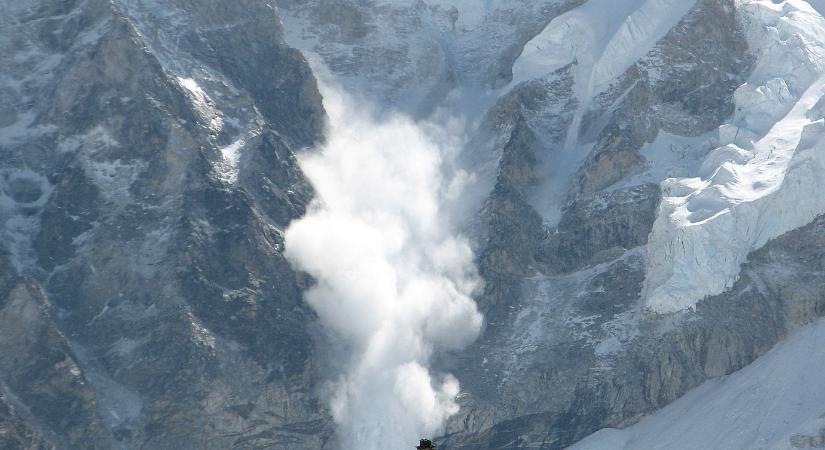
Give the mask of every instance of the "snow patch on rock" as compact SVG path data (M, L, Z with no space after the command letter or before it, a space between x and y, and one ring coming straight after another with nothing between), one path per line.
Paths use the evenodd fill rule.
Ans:
M104 126L96 126L85 134L65 137L59 142L58 151L62 153L76 153L78 158L88 179L98 187L101 194L112 206L121 207L133 201L130 191L131 187L140 175L148 166L147 162L139 160L126 161L119 158L115 159L108 158L106 154L110 149L122 146Z
M581 121L596 94L603 92L630 67L646 55L694 6L695 1L673 0L592 0L552 20L543 31L527 43L513 67L513 85L533 79L550 79L554 72L573 62L572 71L575 81L573 89L578 106L568 130L564 144L544 171L550 172L531 202L549 227L557 224L567 197L567 187L593 147L591 143L581 143L578 138Z
M216 108L214 102L210 97L193 78L178 78L179 83L185 90L195 109L211 130L218 132L222 130L224 125L223 116L220 111Z
M222 160L217 164L216 168L221 179L228 183L233 184L237 182L239 172L240 152L245 143L244 139L240 138L231 144L220 148L219 150Z
M0 223L2 227L0 233L6 243L11 254L11 260L18 273L26 273L36 266L37 257L32 247L32 243L40 229L40 213L51 195L53 188L43 176L27 169L2 169L0 173Z
M645 55L655 44L667 34L695 4L695 0L591 0L581 6L555 19L538 35L526 44L522 53L513 66L514 83L541 77L571 62L576 61L580 72L578 78L581 93L588 97L607 88L612 81Z

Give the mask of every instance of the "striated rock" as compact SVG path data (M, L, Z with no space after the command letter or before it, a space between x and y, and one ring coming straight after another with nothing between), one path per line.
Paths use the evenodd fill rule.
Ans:
M646 245L651 222L655 219L660 195L658 186L654 184L643 184L613 191L600 192L592 196L578 198L571 203L557 227L547 233L536 256L547 273L563 273L570 272L621 256L626 250Z
M302 303L297 277L284 259L281 227L302 213L311 194L292 153L320 141L324 118L314 78L300 53L283 45L277 15L264 2L156 4L152 2L55 2L44 0L13 10L4 19L19 42L4 42L8 75L19 81L11 98L20 135L1 134L2 170L29 178L9 180L6 229L25 215L33 221L1 273L11 280L28 273L3 295L0 379L9 412L3 417L15 431L8 439L30 439L29 444L65 448L260 448L278 443L279 448L320 448L329 433L329 419L313 388L317 376L312 312ZM26 51L51 64L41 72L32 69ZM47 30L62 33L55 41Z
M114 442L96 415L97 406L93 392L78 366L69 342L57 326L54 308L35 281L14 275L7 253L2 255L3 280L0 289L0 325L3 329L0 338L0 388L2 403L3 439L7 448L54 448L67 446L78 447L82 445L109 446Z
M644 415L669 403L707 379L732 373L759 357L791 331L822 316L825 307L818 292L822 292L821 259L817 257L822 251L820 235L825 223L821 217L812 224L777 239L750 256L739 281L729 293L703 300L694 311L675 316L651 317L640 315L640 293L643 276L642 262L632 256L586 275L536 279L539 291L527 296L519 314L511 314L510 331L482 341L478 347L488 360L473 372L484 373L483 384L468 375L464 380L493 391L465 405L461 420L455 422L448 440L449 448L562 448L603 427L625 427ZM487 400L495 405L491 411L483 412ZM488 413L488 419L480 423L474 418ZM579 292L578 299L567 295Z

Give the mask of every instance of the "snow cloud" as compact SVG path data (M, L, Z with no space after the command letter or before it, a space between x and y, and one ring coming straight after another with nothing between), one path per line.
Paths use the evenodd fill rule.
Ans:
M459 382L451 375L430 373L429 362L434 349L460 349L475 340L483 321L471 296L480 284L468 241L454 231L458 198L469 176L449 168L460 147L454 123L420 123L396 114L386 118L365 110L364 105L335 88L321 86L330 122L326 144L299 157L300 165L316 190L316 198L304 218L293 222L286 231L286 255L295 267L312 275L317 283L304 295L327 327L343 339L350 350L344 372L337 378L331 405L343 447L380 450L410 447L420 437L440 433L446 419L458 411Z

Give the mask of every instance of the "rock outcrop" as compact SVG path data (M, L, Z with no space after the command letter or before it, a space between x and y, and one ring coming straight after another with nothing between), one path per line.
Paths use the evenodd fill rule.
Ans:
M284 44L276 13L263 2L56 2L45 0L16 5L4 1L3 34L4 117L8 118L1 141L5 230L14 245L4 254L0 382L8 440L36 447L81 448L320 448L329 433L328 418L314 390L317 364L313 314L301 300L301 281L283 257L282 227L301 214L312 194L295 161L294 152L320 141L325 117L312 73L300 53Z
M737 272L704 298L686 292L673 308L657 308L647 294L669 280L650 267L674 262L670 225L672 198L688 198L708 183L731 184L715 175L725 163L747 164L755 146L791 110L805 127L793 149L818 150L822 111L818 44L793 29L824 21L809 3L718 0L616 2L629 17L607 17L599 0L490 1L210 0L0 0L0 395L0 447L34 449L115 448L200 449L335 448L337 442L324 382L329 380L329 337L301 295L314 281L293 269L284 257L283 229L305 212L314 195L295 155L324 141L326 118L316 76L353 94L378 116L400 114L417 119L461 119L463 152L456 160L472 172L476 198L459 205L473 213L463 218L485 286L476 300L486 319L480 338L466 352L434 354L434 370L454 373L461 382L460 412L449 419L439 449L564 448L605 427L624 428L670 403L707 380L732 373L752 363L792 331L825 316L825 219L814 211L789 229L754 227L753 241L728 269ZM779 54L805 71L773 70L764 57ZM821 435L789 436L791 446L820 445ZM754 203L757 219L775 210ZM798 186L794 172L784 181Z

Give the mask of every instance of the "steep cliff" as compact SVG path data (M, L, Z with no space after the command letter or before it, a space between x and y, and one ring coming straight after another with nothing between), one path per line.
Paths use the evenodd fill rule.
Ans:
M778 415L740 414L771 401L798 401L799 392L823 390L806 376L789 396L733 404L742 432L729 440L683 440L689 430L672 419L681 410L703 430L729 422L708 423L699 405L720 405L786 364L814 371L798 354L821 337L819 320L825 314L825 2L803 0L0 0L0 448L336 448L358 438L335 434L341 422L329 384L346 372L341 354L355 351L341 331L320 320L305 294L320 281L295 269L286 256L284 232L308 211L325 213L301 167L301 152L323 150L335 129L377 135L346 141L360 151L340 151L339 212L354 215L367 210L382 238L374 240L326 229L323 242L387 245L391 269L380 274L446 271L444 246L416 242L421 236L468 238L475 266L450 279L473 280L455 289L472 294L485 320L477 340L460 352L428 318L414 324L437 338L411 340L433 374L454 374L462 387L437 424L439 449L562 448L647 448L652 427L668 435L661 448L749 448L755 442L779 448L822 446L815 400L787 420L805 421L768 432L751 424ZM330 125L320 91L345 91L356 107ZM386 170L416 170L416 157L432 157L423 174L395 177L386 189L358 178ZM363 181L378 201L348 202L346 188ZM348 328L381 329L372 317L338 317ZM428 196L390 199L403 183ZM424 141L428 153L392 159L392 151L413 152ZM409 211L439 211L426 220L409 217ZM319 259L348 246L326 245ZM373 293L374 279L354 280Z
M4 253L3 348L2 393L8 417L22 436L38 436L59 448L218 448L278 445L282 448L318 448L328 434L324 415L312 389L316 363L312 313L300 299L301 282L283 258L282 226L303 212L311 194L292 153L321 139L324 114L313 76L300 53L284 45L275 12L263 2L112 2L100 0L61 2L2 2L3 127L1 131L4 232L9 249Z

